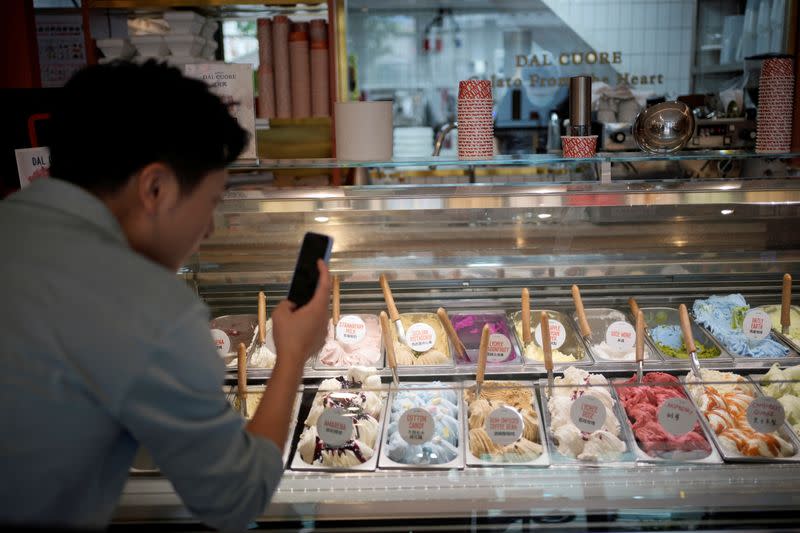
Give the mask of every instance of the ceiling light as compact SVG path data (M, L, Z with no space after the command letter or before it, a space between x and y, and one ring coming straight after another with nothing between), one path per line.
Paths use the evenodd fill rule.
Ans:
M551 218L552 216L551 214L547 213L541 213L537 215L539 219L543 219L542 220Z
M329 217L323 216L318 216L314 218L315 221L321 223L325 223L329 221L330 220Z
M721 210L721 212L722 215L729 215L734 213L734 210L732 209L725 209Z

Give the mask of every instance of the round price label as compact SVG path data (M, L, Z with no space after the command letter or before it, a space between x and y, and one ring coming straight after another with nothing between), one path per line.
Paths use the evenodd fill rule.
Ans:
M566 340L566 330L562 323L556 320L550 319L548 321L550 332L551 347L554 349L560 348ZM538 345L542 346L541 324L538 324L535 329L534 334L535 340Z
M353 315L346 315L341 317L336 326L336 339L344 344L352 345L357 344L363 340L366 334L366 327L365 323L359 316Z
M660 405L657 414L657 418L660 425L669 433L676 436L680 436L692 431L698 421L696 412L691 402L684 398L669 398Z
M754 430L763 433L768 433L776 431L784 424L785 418L785 412L781 403L773 398L764 396L753 400L748 407L746 413L748 422Z
M625 321L616 321L607 328L605 335L605 343L613 350L619 352L629 352L634 349L636 342L636 332L634 326Z
M345 445L348 441L352 439L354 429L352 417L346 416L341 408L334 408L332 409L327 409L319 416L316 426L319 437L327 446L334 448L339 448Z
M417 352L425 352L433 348L436 342L436 334L434 330L430 325L423 323L414 323L406 330L406 337L407 345L413 350Z
M506 446L514 443L522 436L524 427L524 422L522 417L518 411L509 407L503 406L494 410L486 417L484 427L493 443L499 446Z
M600 400L593 396L583 395L576 399L571 406L570 413L571 421L580 431L590 433L601 429L606 419L606 411L605 407Z
M420 408L413 408L404 412L401 416L398 422L398 429L403 440L412 445L420 445L432 440L434 433L434 420L430 413L424 409Z
M211 335L219 355L223 356L227 355L230 351L231 347L231 342L229 336L223 330L217 329L211 329Z
M770 316L764 311L760 309L750 309L745 315L743 322L742 328L745 335L749 340L758 341L762 340L768 337L772 326Z
M506 360L511 352L512 346L510 339L505 335L498 333L492 333L489 337L487 356L487 361L491 363L501 362Z

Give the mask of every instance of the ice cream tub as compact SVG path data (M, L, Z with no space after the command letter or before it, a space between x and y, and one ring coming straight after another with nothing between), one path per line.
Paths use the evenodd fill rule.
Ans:
M510 466L547 467L550 463L542 419L536 396L534 381L484 381L480 400L488 405L482 406L485 413L470 409L470 399L475 397L467 391L474 391L475 381L470 381L463 384L461 409L463 413L464 433L467 439L465 449L466 463L467 467L499 467ZM508 437L495 435L493 439L486 427L486 417L499 408L504 406L514 408L520 415L519 420L523 426L519 428L522 433L517 441L507 444L503 441L497 442L495 440ZM530 403L519 405L525 392L530 394ZM469 430L472 424L474 430L480 428L480 432L473 433ZM480 448L486 449L484 453L473 453Z
M651 344L661 355L664 363L688 368L690 366L689 355L684 344L681 330L679 313L677 309L668 307L649 307L641 309L645 320L647 337ZM727 352L702 328L692 321L691 326L698 357L702 361L712 361L716 364L720 363L732 365L734 361Z
M487 354L487 371L492 372L502 371L516 367L521 367L523 360L522 353L513 330L513 324L509 323L505 311L494 309L456 311L448 314L456 333L466 349L467 359L461 358L456 350L453 350L455 360L458 367L469 368L477 366L478 355L483 325L488 324L490 328L489 350Z
M292 440L296 426L298 422L298 417L302 401L304 386L301 384L298 389L292 409L291 417L287 435L287 439L283 451L283 465L287 466L292 445ZM247 420L251 419L260 403L261 397L266 389L265 385L248 385L246 398L247 406ZM226 398L236 411L241 412L240 407L240 400L237 393L238 387L234 385L224 387Z
M585 310L586 318L592 333L592 342L585 341L596 363L619 363L634 362L636 354L635 341L623 350L616 350L607 342L607 333L612 325L618 330L616 323L622 322L630 326L631 331L635 330L634 324L628 315L618 310L609 308L594 308ZM662 361L661 357L645 338L644 349L645 362ZM577 313L573 313L573 318L577 323Z
M238 314L216 317L210 321L209 326L214 343L228 370L235 370L237 366L237 348L240 343L244 343L249 348L254 340L258 322L257 314Z
M766 374L749 376L759 385L762 393L777 400L783 405L787 422L793 429L796 436L800 437L800 365L789 367L782 369L776 362Z
M328 332L325 343L314 359L313 367L318 370L346 369L354 365L374 367L380 369L384 367L384 353L380 323L376 315L368 314L348 314L341 317L336 327L329 321Z
M674 376L660 372L649 372L644 375L643 384L639 385L632 384L636 374L630 379L619 378L612 381L618 398L626 415L625 419L637 461L648 463L680 463L719 464L723 462L706 428L699 419L702 417L686 395L682 385ZM667 399L682 398L697 418L697 423L690 429L684 426L684 435L673 435L662 425L660 409ZM682 413L670 405L674 412L667 411L665 423ZM651 447L639 439L640 435L651 440ZM685 407L678 403L678 409ZM664 389L669 389L665 395ZM646 448L651 448L649 454Z
M379 449L387 405L388 387L382 385L376 369L367 367L352 367L345 376L323 380L315 396L304 424L304 428L298 440L291 466L292 470L341 472L360 471L374 471L377 466Z
M772 330L766 338L759 340L748 339L745 335L743 329L744 318L750 308L743 296L737 293L725 296L712 296L706 299L695 300L692 309L692 318L701 327L734 357L739 362L748 361L748 366L769 366L774 362L800 362L799 354L782 342Z
M556 377L551 398L547 379L539 380L538 385L542 409L541 410L551 464L580 465L591 467L617 466L635 461L633 437L630 433L629 427L624 421L625 414L612 385L599 373L590 374L583 369L572 366L565 370L563 377ZM579 401L585 403L588 409L599 403L603 405L605 413L605 419L598 430L589 430L585 425L582 430L573 421L571 414L574 404Z
M428 470L433 469L462 469L465 465L463 412L459 386L437 382L402 382L399 388L392 388L389 399L389 408L384 419L384 427L378 469Z
M790 312L791 324L787 334L783 334L780 321L781 311L781 305L768 305L759 307L769 315L772 323L772 333L780 340L795 351L800 353L800 306L790 306Z
M258 339L259 333L258 327L256 326L251 342L248 346L247 355L247 373L248 377L261 378L266 378L271 377L272 371L275 365L277 358L277 350L274 339L272 329L272 319L267 319L265 326L266 338L265 343L261 344ZM316 356L309 357L304 366L307 369L312 368ZM237 368L234 360L233 370Z
M700 420L712 440L724 462L748 463L779 462L800 462L800 444L789 426L785 422L775 431L767 433L758 433L749 424L746 412L751 402L764 396L755 383L749 379L730 372L722 372L702 369L702 384L692 372L686 376L685 389L700 414Z
M435 368L452 368L454 364L452 353L452 349L443 324L435 313L419 312L400 313L400 318L405 330L405 342L399 342L397 330L394 326L390 328L395 348L395 353L398 369L412 367Z
M562 312L551 310L546 310L551 328L551 338L554 343L552 353L554 366L559 369L568 366L577 366L592 365L594 361L579 334L572 319ZM531 310L531 342L526 346L523 340L522 327L522 314L520 310L509 314L509 320L513 324L517 342L523 353L525 366L543 368L544 364L543 350L536 339L536 330L539 325L542 310Z

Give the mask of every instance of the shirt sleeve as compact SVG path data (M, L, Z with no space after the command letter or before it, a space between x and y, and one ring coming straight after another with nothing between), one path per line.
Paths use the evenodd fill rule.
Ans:
M263 512L280 480L283 471L282 452L272 441L251 434L244 429L245 421L229 404L222 390L224 379L224 365L213 346L203 308L199 305L177 322L159 343L160 347L132 382L120 406L120 421L141 445L149 450L160 469L172 483L188 509L210 526L224 530L241 531L257 516Z

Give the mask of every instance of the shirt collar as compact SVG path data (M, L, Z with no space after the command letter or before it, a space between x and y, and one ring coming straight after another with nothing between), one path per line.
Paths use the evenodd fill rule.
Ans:
M127 245L127 239L118 221L108 208L99 198L82 188L71 183L54 178L46 178L33 181L30 186L9 197L7 201L33 204L64 212L69 215L83 220L98 228L110 237Z

